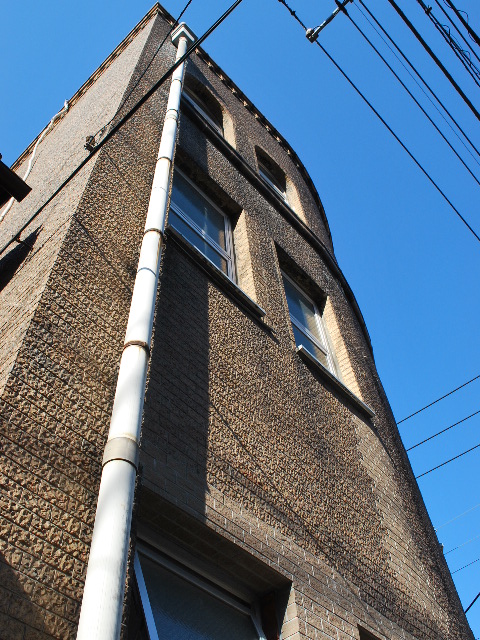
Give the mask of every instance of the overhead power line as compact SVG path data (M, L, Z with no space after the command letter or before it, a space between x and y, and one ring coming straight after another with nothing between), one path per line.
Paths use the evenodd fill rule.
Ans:
M407 93L432 125L456 156L480 187L480 181L468 166L460 155L427 112L388 62L368 37L352 18L348 12L347 16L351 23L387 67Z
M204 41L235 9L243 0L236 0L212 26L197 40L187 49L186 53L177 60L161 77L132 107L112 128L96 146L92 150L89 154L69 175L46 201L36 211L21 228L14 237L12 237L0 251L0 255L15 241L30 224L79 172L92 158L118 131L173 73L191 54L194 50L200 46Z
M480 535L478 535L461 544L456 547L444 552L444 555L446 555L455 551L463 547L480 538Z
M193 0L188 0L188 1L170 28L165 36L158 46L147 65L127 94L122 100L122 101L116 112L108 122L98 129L92 138L96 138L98 134L104 132L106 129L112 122L123 107L134 91L138 86L167 40L189 7Z
M473 605L477 600L480 596L480 591L471 603L465 610L464 613L466 614Z
M460 458L474 450L480 447L480 443L473 447L444 462L425 472L415 477L418 479L424 476L429 474L434 471Z
M407 452L412 450L435 438L456 426L468 420L476 415L480 413L480 409L470 415L447 427L438 432L431 436L412 446L406 449Z
M434 0L442 12L453 27L459 35L470 51L480 63L480 59L476 52L452 19L449 15L445 10L443 6L439 0Z
M447 115L461 133L465 139L476 153L476 154L480 156L480 152L458 122L454 117L431 87L426 81L413 64L396 43L362 0L358 0L360 6L362 6L393 46L398 52L421 82L431 94L438 104ZM358 5L354 5L364 16L367 21L368 19ZM449 122L442 116L447 123Z
M320 43L317 39L314 43L317 45L352 87L377 117L427 178L430 182L440 194L463 223L469 230L479 243L480 237L471 226L456 207L419 161L402 141L399 137L366 97L355 84L341 67ZM294 19L300 24L306 33L308 30L306 26L293 9L287 4L286 0L278 0L289 12Z
M467 514L479 508L480 506L480 502L472 507L456 516L448 521L443 523L437 527L435 529L436 532L448 525L461 518Z
M448 397L480 378L480 374L473 378L456 388L430 403L406 417L397 422L397 426L398 425L408 420L427 409L444 399Z
M480 71L472 60L467 52L463 50L451 33L449 28L438 21L432 11L432 7L427 5L421 0L417 0L417 2L422 8L429 19L437 30L447 43L461 63L478 86L480 86L479 80L480 78Z
M452 575L480 561L480 558L477 558L477 559L455 570L451 572L452 574Z
M397 13L405 23L432 58L465 102L469 107L476 117L480 120L480 114L473 104L460 87L433 51L394 0L388 0Z
M463 17L460 11L456 8L451 0L444 0L448 5L454 12L457 17L463 25L467 30L472 39L476 42L476 44L480 46L480 38ZM467 16L468 18L468 13Z

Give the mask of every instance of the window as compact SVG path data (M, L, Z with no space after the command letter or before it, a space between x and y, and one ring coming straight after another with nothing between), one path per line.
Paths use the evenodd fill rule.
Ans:
M191 640L266 640L254 608L215 584L170 559L150 551L141 546L135 557L135 573L149 634L151 640L170 640L174 638Z
M215 204L199 191L197 187L179 171L175 169L168 223L232 280L235 280L232 237L230 222L228 218Z
M224 135L223 124L223 116L221 107L213 97L201 85L194 90L192 87L191 83L186 85L183 92L183 96L189 104L193 106L196 111L200 113L205 120L223 136Z
M332 354L329 348L327 335L323 320L316 304L286 275L282 273L283 281L294 335L297 348L303 348L327 369L335 375L337 375Z
M360 640L379 640L379 639L368 631L360 627L359 628Z
M287 203L286 191L287 187L285 174L283 172L262 150L257 147L256 150L259 173L265 182Z

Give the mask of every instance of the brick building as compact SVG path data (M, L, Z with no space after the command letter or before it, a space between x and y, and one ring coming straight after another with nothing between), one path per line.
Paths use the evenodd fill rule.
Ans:
M359 307L335 259L327 219L311 179L291 146L200 47L187 62L169 216L162 263L144 409L141 449L123 613L122 638L184 637L179 629L188 629L192 638L309 638L347 640L456 640L473 638L407 458L376 370L369 338ZM33 191L23 202L14 205L0 227L0 280L0 416L3 458L0 578L0 639L75 638L106 439L169 87L166 82L50 202L49 198L87 155L85 137L96 134L96 143L113 126L171 65L177 52L170 38L151 63L154 52L173 24L172 18L157 4L69 101L68 107L41 142L29 181ZM33 149L33 142L12 167L22 176Z

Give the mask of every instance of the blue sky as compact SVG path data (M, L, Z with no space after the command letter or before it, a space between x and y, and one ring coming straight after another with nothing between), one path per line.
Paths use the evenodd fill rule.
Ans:
M238 10L203 46L281 132L301 157L318 189L331 226L337 258L357 298L371 334L378 369L397 420L480 373L479 315L480 244L466 229L438 193L320 51L310 43L283 7L274 0L245 0ZM21 3L7 3L2 10L1 66L0 149L4 161L10 164L149 9L151 0L66 3L52 0L41 3L26 0ZM479 234L480 230L477 184L342 14L321 33L321 42L359 86ZM433 523L436 527L480 502L478 487L480 449L418 481ZM479 123L385 0L364 0L432 86L479 149L480 143ZM480 409L480 380L399 427L407 447ZM480 442L480 415L410 453L416 475ZM443 42L415 0L404 0L401 6L479 110L479 90ZM428 102L364 20L355 3L348 11L385 55L476 174L480 176L479 156L470 157ZM446 551L480 534L480 507L437 531ZM199 36L229 4L228 0L193 0L184 19ZM292 5L308 26L317 26L334 8L333 0L290 0ZM467 606L480 589L480 562L453 575L463 606ZM480 538L446 556L452 571L480 557ZM456 0L458 7L468 11L471 25L480 33L480 4L472 0ZM480 599L468 615L475 636L480 638ZM165 0L164 5L176 17L185 1ZM435 1L432 13L444 21Z

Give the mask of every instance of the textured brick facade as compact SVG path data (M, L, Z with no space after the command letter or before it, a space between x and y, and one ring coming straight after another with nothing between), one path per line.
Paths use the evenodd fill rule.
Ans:
M377 373L362 317L334 258L329 231L318 197L295 153L241 92L201 50L187 64L187 72L205 85L226 112L227 143L186 103L182 112L176 162L229 215L233 228L238 286L266 312L265 319L173 232L167 232L160 282L142 434L141 471L134 522L134 540L174 545L260 592L275 589L285 595L282 638L360 639L360 628L383 640L456 640L473 638L417 487ZM3 452L0 581L0 639L74 638L92 529L101 464L168 89L168 82L139 111L21 235L33 248L10 245L0 258L5 269L0 296L2 331L0 342L0 415ZM118 113L117 118L145 92L173 60L176 51L169 41L123 104L169 27L168 16L156 6L72 101L69 111L42 142L31 178L32 194L13 208L0 229L2 247L85 156L84 141ZM299 279L324 305L323 315L344 386L337 384L296 354L280 269ZM255 147L261 147L287 175L289 208L259 179ZM140 633L139 608L130 570L126 597L124 638ZM23 175L28 152L14 168ZM351 393L375 412L372 419Z

